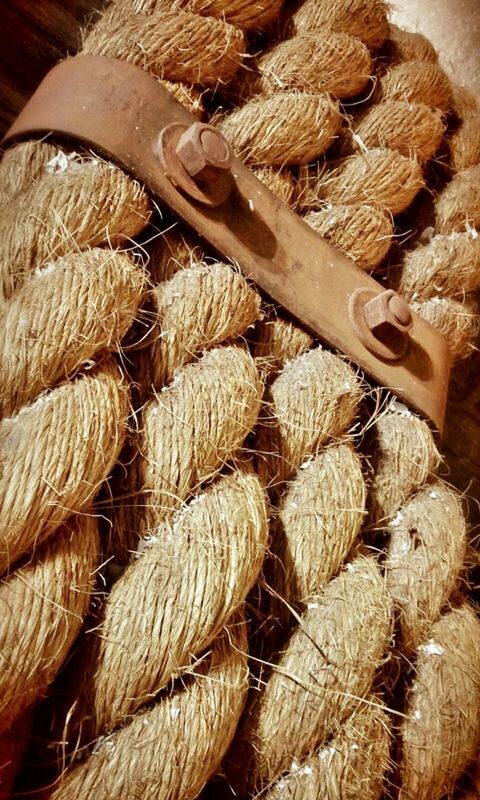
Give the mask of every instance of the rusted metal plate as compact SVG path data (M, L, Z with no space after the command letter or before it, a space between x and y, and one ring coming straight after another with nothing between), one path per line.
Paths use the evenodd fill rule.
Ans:
M231 164L232 185L228 198L216 207L191 198L168 177L161 151L162 130L173 123L188 126L197 121L162 85L142 71L123 62L99 56L79 56L61 63L49 73L7 134L4 145L16 139L50 134L76 140L106 155L134 175L226 258L238 264L242 272L316 336L350 358L375 380L431 420L441 432L443 425L450 368L450 352L445 339L425 321L413 313L407 350L398 360L387 360L372 350L359 335L349 309L351 297L361 289L369 299L385 291L383 287L325 241L285 204L273 195L237 157Z

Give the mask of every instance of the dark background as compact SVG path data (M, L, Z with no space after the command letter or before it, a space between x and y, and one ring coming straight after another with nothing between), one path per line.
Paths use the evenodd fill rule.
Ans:
M73 54L77 51L81 40L80 32L82 27L106 1L104 0L0 0L0 134L4 133L35 89L48 70L69 53Z

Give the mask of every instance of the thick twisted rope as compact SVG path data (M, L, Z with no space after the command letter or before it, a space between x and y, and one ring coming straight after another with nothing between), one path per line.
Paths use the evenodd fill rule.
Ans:
M377 461L373 495L378 512L380 503L383 507L380 515L388 517L390 501L400 516L394 516L398 527L404 512L409 524L390 537L386 566L389 585L402 612L401 632L404 648L422 647L422 638L439 617L440 611L455 586L462 563L465 549L465 524L456 497L438 481L422 491L398 512L399 506L415 488L420 488L437 465L436 451L427 429L422 430L420 421L408 414L413 424L402 433L404 412L399 414L385 415L385 419L391 426L383 425L386 442L394 460L381 464L381 453ZM422 67L419 85L409 84L414 65L406 65L389 72L382 77L379 93L384 99L376 115L381 122L384 113L408 111L405 103L397 98L399 94L410 94L409 100L419 100L425 104L416 108L419 126L415 132L414 144L418 161L429 157L438 147L443 127L440 123L440 114L427 110L425 102L445 109L450 101L449 87L442 73L430 65ZM444 701L434 721L440 736L450 727L458 745L443 766L436 759L434 768L425 770L421 791L427 796L439 785L450 786L472 756L478 741L478 733L472 718L462 732L459 716L450 722ZM407 207L423 183L417 161L410 161L411 135L407 152L402 143L402 125L394 131L395 123L390 123L392 140L388 142L388 129L375 142L375 117L369 119L367 114L365 128L368 137L368 126L372 124L372 139L366 144L382 145L386 142L389 146L404 152L403 161L391 150L377 150L379 156L386 156L397 165L411 169L412 189L407 180L405 200L397 193L391 192L393 211L397 213ZM423 744L414 740L401 767L405 796L416 796L410 787L417 784L412 783L414 773L423 774L415 765L421 758L427 737L426 726ZM460 646L463 650L455 663L447 661L442 674L447 682L453 681L456 669L464 670L471 675L479 674L474 655L466 634ZM273 320L265 336L260 330L259 354L275 360L277 352L287 351L284 342L269 354L264 344L276 345L274 326L278 327L278 339L285 331L288 339L293 339L282 320ZM268 743L269 737L265 733L256 740L255 708L262 706L262 693L259 700L253 704L252 744L253 758L265 765L263 752L269 753ZM476 200L473 195L471 202L465 199L459 203L455 212L449 209L447 219L461 224L476 213ZM382 191L382 172L375 173L371 149L364 158L364 178L372 176L377 188ZM334 175L333 187L342 186L342 169L354 171L357 163L361 167L361 157L353 156ZM413 555L406 541L412 528L421 530L419 552ZM407 42L404 36L402 44L404 54L409 47L423 47L423 56L430 58L430 51L417 36ZM281 552L288 565L282 568L289 574L290 548L282 543ZM422 139L422 118L430 124L429 138ZM444 687L438 679L434 685L441 698L445 697ZM271 777L268 766L264 766L265 774L257 778L259 784ZM468 684L475 697L478 690L476 678L472 678ZM460 714L465 710L465 695L459 691ZM293 785L296 773L293 769L291 777L278 780L281 786L285 780ZM401 442L410 442L411 455L400 448ZM408 740L410 733L409 723L405 722L403 740ZM423 666L419 659L417 666L417 679L421 681ZM308 340L302 341L298 341L293 347L308 348ZM453 189L446 188L447 206ZM413 710L408 708L409 720L412 716L418 726ZM475 287L475 280L472 269L469 274ZM448 748L448 740L444 737L442 744ZM468 185L468 176L461 182ZM423 438L418 439L418 432L423 433ZM378 491L382 485L384 497ZM364 132L357 128L357 136ZM357 186L364 186L360 179ZM401 478L398 483L399 469ZM433 703L433 691L430 696Z
M133 496L131 542L139 557L117 582L96 617L96 629L78 647L84 689L73 700L78 717L68 715L63 738L69 748L125 724L129 743L146 723L164 730L168 695L162 695L144 720L133 714L154 698L168 682L194 668L194 662L212 642L215 649L218 633L240 607L260 568L266 542L265 500L259 481L244 465L233 466L204 493L196 494L204 482L212 480L240 446L256 420L262 388L253 359L242 347L216 348L197 361L203 350L239 335L259 317L259 298L234 271L223 265L198 264L150 294L153 316L151 356L160 350L164 360L155 373L142 375L142 362L136 375L148 393L152 385L157 392L141 413L141 436L132 438L139 455L128 475ZM222 64L226 80L233 60L225 54L212 66L212 49L224 50L225 39L212 34L233 35L233 45L244 37L223 22L195 16L158 13L154 9L145 22L137 13L122 19L121 30L110 26L108 14L85 42L84 51L104 52L118 32L115 54L121 58L128 47L124 33L141 25L142 45L147 55L142 64L164 78L185 78L189 69L190 82L209 83L208 68L217 75ZM189 775L158 776L149 790L155 798L179 791L185 796L195 796L210 773L218 765L237 722L245 691L244 670L244 641L230 634L223 644L242 676L235 688L214 675L219 691L205 695L195 691L182 693L180 680L175 686L175 696L184 697L193 719L206 726L203 734L182 725L172 756L176 762L188 756L200 735L205 741L204 753ZM78 770L67 771L53 797L72 790L99 795L105 779L92 767L99 762L94 753L85 762L80 787ZM144 632L148 649L158 634L163 647L146 660L143 643L127 654L120 645L126 596L132 593L134 616L129 618L127 628ZM158 751L151 748L137 770L117 772L115 796L136 792L149 763L157 764ZM199 59L185 64L185 73L178 74L178 53L197 32ZM170 21L179 33L168 45L149 33ZM190 293L185 305L172 312L171 303L189 282ZM214 285L218 301L227 301L224 314L212 315L214 299L207 294ZM165 572L164 589L158 584L159 569ZM213 37L204 53L204 32ZM188 18L192 24L188 31L181 24ZM177 549L182 541L186 560ZM112 647L104 649L104 635ZM222 287L215 284L222 272ZM161 392L162 383L174 380ZM112 8L112 22L119 23ZM202 710L204 701L211 717ZM112 541L117 546L115 527Z
M197 741L205 742L205 749L200 754L195 749L194 765L201 764L201 769L192 766L190 771L183 760L191 751L192 742L187 736L171 737L168 745L156 749L160 756L154 755L152 749L144 749L144 758L139 766L129 769L129 760L127 754L133 742L140 744L144 729L153 726L152 733L158 742L158 736L169 725L171 720L179 717L172 701L183 698L184 692L178 692L178 683L176 685L177 691L170 695L161 695L157 702L150 708L134 716L133 721L110 736L101 744L99 752L91 755L82 766L73 769L65 775L65 781L60 788L55 790L55 797L79 796L84 797L130 797L132 792L139 792L142 796L171 796L180 791L183 796L194 797L198 792L208 776L217 768L223 752L233 734L244 698L245 684L243 679L241 690L235 694L235 699L231 695L225 706L219 695L215 695L218 700L209 695L207 705L198 705L199 717L192 710L196 703L192 703L191 695L188 695L188 706L184 706L193 715L190 717L182 714L182 719L187 716L187 727L195 733ZM298 542L298 536L294 539L298 531L298 519L295 507L300 497L314 496L316 502L315 479L319 486L320 474L322 474L332 482L325 482L338 490L338 474L342 471L342 464L351 464L352 474L358 475L358 460L349 445L342 441L325 449L325 445L333 438L338 436L342 437L352 418L348 410L348 400L343 397L340 387L333 387L333 395L340 403L340 417L343 412L346 416L338 422L331 404L334 406L335 400L331 401L325 396L332 390L332 382L327 383L323 394L314 389L312 394L315 403L327 403L316 422L313 421L304 397L298 404L293 403L294 398L288 390L277 391L276 380L271 388L271 396L275 398L269 407L269 425L272 427L268 430L268 425L263 425L258 438L264 437L267 453L269 453L269 434L272 435L272 458L269 455L262 461L262 475L272 485L272 497L277 498L283 495L282 502L282 521L293 540ZM341 672L335 677L341 687L347 686L353 695L368 696L372 703L378 702L377 727L372 727L378 731L383 722L378 723L378 720L382 720L381 702L375 701L375 696L370 695L375 667L380 664L388 631L389 607L391 607L378 572L378 568L372 559L357 558L347 565L346 571L319 590L313 584L316 577L298 572L304 583L300 582L300 594L297 595L293 591L292 598L294 603L303 604L306 598L311 597L311 604L313 606L317 603L323 610L323 616L320 614L320 619L317 619L315 607L307 608L304 612L301 607L303 624L292 635L284 654L280 657L279 663L287 665L287 668L296 676L297 667L302 668L301 653L307 652L309 658L318 668L322 667L322 658L314 646L312 647L312 639L317 636L318 626L326 623L331 613L335 623L339 625L341 633L349 632L354 641L365 636L362 626L369 620L369 609L366 604L359 608L358 619L356 615L354 621L350 610L352 606L355 607L354 598L349 592L356 586L355 580L360 581L357 590L364 579L369 593L374 597L374 607L381 609L368 628L369 643L371 643L371 650L367 655L368 663L360 674L357 671L362 655L358 650L352 651L354 667ZM294 698L297 700L301 718L305 714L305 727L303 731L298 729L298 717L296 722L285 718L286 730L289 732L287 745L278 741L278 736L273 736L271 751L267 742L265 751L265 737L260 735L258 742L261 744L256 758L258 759L258 770L256 765L253 773L253 781L260 785L273 780L276 784L275 791L282 790L283 784L292 787L296 771L307 778L312 774L320 774L320 780L326 781L334 797L334 792L345 788L340 785L331 785L335 774L332 754L328 750L340 741L347 741L351 734L348 732L355 729L357 715L361 714L364 709L361 704L357 709L355 701L351 703L352 698L346 699L344 697L334 698L323 686L319 693L323 698L316 708L314 702L312 707L309 706L318 686L314 686L308 677L306 690L302 692L301 687L294 683ZM398 566L397 577L404 570L407 585L411 583L416 591L415 582L409 578L416 569L423 569L422 575L428 575L432 571L438 579L439 591L427 596L419 595L418 605L420 625L414 617L409 618L402 624L405 643L409 636L417 642L427 629L436 631L435 626L446 618L442 617L436 622L440 608L450 594L461 557L462 538L461 530L458 536L455 536L457 528L461 528L462 518L458 510L455 513L456 501L453 497L449 523L453 532L442 544L447 548L448 558L443 566L435 560L435 553L430 550L430 539L434 540L438 528L445 524L442 514L432 514L432 524L424 532L421 554L425 557L425 562L421 561L420 566L417 561L409 562L408 559L405 564L401 561L398 565L396 560L398 553L394 546L400 543L400 555L404 555L402 552L402 542L405 538L405 531L403 531L403 540L401 530L397 539L391 536L391 546L386 564L389 558L396 568ZM327 130L327 137L319 143L315 143L315 150L312 150L312 144L308 142L308 136L305 134L293 153L293 155L288 155L288 135L291 140L293 127L287 130L289 120L285 121L284 131L280 130L278 145L275 139L275 125L272 111L270 110L270 122L266 126L259 125L257 131L252 137L248 131L249 137L243 147L252 162L281 165L286 163L296 163L316 157L331 143L339 128ZM180 496L171 504L167 501L166 520L158 520L155 510L153 525L148 521L146 530L155 537L160 532L167 536L169 531L173 530L174 525L188 525L184 520L189 514L195 514L197 500L201 505L207 502L209 494L199 494L197 499L194 491L207 477L214 477L219 466L206 465L211 468L206 476L203 470L198 475L189 465L186 474L179 470L179 483L170 480L173 487L172 494ZM191 337L181 330L174 320L167 323L172 326L170 329L174 331L173 344L171 348L166 344L162 351L170 361L165 373L147 378L147 384L158 386L158 382L170 379L175 374L176 362L180 371L179 378L189 367L184 366L189 361L195 359L203 346L209 347L220 344L223 338L222 327L217 328L212 324L212 333L208 330L205 336L205 345L201 335ZM257 351L260 356L269 358L276 370L280 366L284 357L291 357L311 347L311 338L283 320L269 320L264 324L269 326L268 333L262 338L262 332L260 332L259 342L257 343ZM474 694L478 690L474 679L472 682L471 675L476 673L470 649L466 647L468 636L475 634L474 625L471 623L471 612L462 610L467 622L456 626L461 630L460 639L454 645L449 645L443 628L435 635L441 639L441 647L453 654L445 669L441 670L435 680L425 681L425 685L435 686L437 689L443 690L445 684L448 684L448 676L454 674L454 669L465 669L465 689ZM404 490L400 493L396 510L407 513L408 519L414 519L419 513L429 513L429 501L439 499L423 496L431 491L438 494L441 502L450 502L448 491L441 484L432 484L432 487L421 491L418 497L408 498L416 484L420 489L426 478L408 478L408 472L404 467L406 461L398 458L398 451L396 453L397 467L399 462L402 465L402 475L404 475ZM415 740L415 736L412 735L413 723L419 720L414 717L413 700L409 699L406 711L412 719L402 732L406 756L401 764L405 797L415 790L410 787L417 787L411 775L421 774L414 763L418 764L418 753L425 746L425 739L422 739L422 729ZM444 773L442 773L442 761L440 755L434 764L438 765L437 775L432 778L432 773L427 771L424 785L427 786L430 779L430 788L439 786L439 781L445 778L437 776L442 774L448 774L448 780L452 780L464 766L466 753L471 753L474 748L475 725L467 724L459 739L459 746L455 749L455 757L443 762ZM385 733L372 744L371 752L375 752L370 761L367 760L366 774L361 774L361 785L366 793L365 787L367 785L372 797L380 795L386 761L386 740ZM162 56L167 60L171 57L168 44L163 44L160 36L160 51L163 46L167 50L158 56L157 42L149 32L153 29L152 22L146 23L146 38L143 41L148 52L143 54L141 66L153 65L155 72L164 79L177 77L167 75L161 63ZM304 104L303 108L307 108L307 100L311 103L311 100L305 91L299 95L278 94L264 99L261 96L245 104L243 110L250 105L256 115L265 107L284 113L289 101L297 103L299 97ZM283 698L282 692L286 691L280 673L274 671L265 691L265 701L262 694L259 699L260 734L263 732L263 721L268 726L270 718L274 715L275 709L269 710L269 699L276 698L278 693ZM317 375L317 378L324 379L326 370L332 368L336 375L336 364L327 362L321 371L318 368L319 365L314 365L313 371L306 355L300 366L298 378L294 378L294 370L289 373L289 378L294 378L294 384L298 394L306 394L312 391L309 377ZM325 554L333 561L320 580L323 587L323 582L328 579L327 574L330 569L333 575L344 558L351 542L355 538L362 511L351 515L353 521L349 522L349 536L346 536L341 548L332 548L331 552L328 549L328 536ZM358 3L335 2L335 13L331 13L331 24L336 33L357 33L347 28L347 20L350 20L348 24L353 25L352 8L357 9ZM145 679L142 674L139 684L133 684L133 705L130 707L133 710L143 703L146 697L152 694L148 674ZM342 765L343 774L351 774L353 779L355 775L358 777L358 761L355 761L355 750L353 750L353 757L349 750ZM363 481L349 480L347 488L350 493L342 502L347 502L349 496L355 503L362 498ZM441 742L443 747L445 740L441 738L446 726L446 702L440 704L440 713L433 720L438 730L440 730L438 741ZM201 649L205 646L196 642L186 648L187 658L180 664L180 671L188 668L194 655L201 655ZM226 621L233 608L238 607L242 599L240 590L230 607L227 601L222 598L220 604ZM145 558L145 570L149 564L156 563L154 558L157 543L147 546L146 554L136 563L141 564ZM381 91L383 94L386 89L388 95L392 87L398 86L399 74L398 72L383 80ZM166 762L170 761L181 764L181 776L164 769L161 777L158 776L160 763L163 769ZM317 736L316 742L312 741L316 735L308 737L320 718L323 733L320 734L320 739L323 737L327 746L318 748L320 743ZM192 83L197 82L203 65L194 60L191 63L194 72L184 79ZM369 18L368 32L362 38L369 45L381 43L374 38L382 39L382 33L373 35ZM14 265L12 279L8 270L7 290L13 283L22 281L22 272ZM214 637L217 628L211 626L208 621L208 612L201 642L204 642L207 636ZM427 144L420 137L415 146L418 149L418 159L426 158ZM130 577L136 564L129 567L120 581L124 580L127 588L130 580L136 589L136 581ZM327 495L319 498L314 517L322 519L322 500L326 505L329 499ZM327 511L325 512L323 537L326 531L333 531L335 526ZM334 117L325 116L320 128L316 115L311 131L323 131L323 127ZM210 733L207 737L202 730L195 728L194 722L204 717L207 723L207 730ZM156 9L152 3L143 3L136 9L146 13L161 11ZM165 655L161 657L175 659L179 656L173 651L167 637ZM116 596L120 597L120 589L115 588L106 602L106 610L111 597L111 608L114 608ZM145 606L139 605L145 612L150 609L150 602L147 594L140 593L140 598ZM335 592L340 586L343 593L344 607L348 609L348 613L342 614L342 606ZM347 391L353 389L353 396L351 406L355 407L358 398L354 388L355 381L352 383L347 379L348 385ZM332 725L334 711L346 722L340 727ZM413 42L405 43L405 39L399 43L402 38L397 36L397 49L413 47ZM342 659L345 656L345 663L350 664L348 657L351 655L350 651L346 653L340 646L336 654ZM465 703L465 695L461 691L455 695L455 701L462 707ZM175 512L178 502L180 505L185 499L194 501L192 505ZM232 333L233 337L241 333L243 328L243 315ZM129 714L131 711L114 709L114 713L121 716L113 723L107 723L107 730L111 724L115 725L121 717L122 714ZM415 166L416 163L407 160L412 175L412 183L415 184L415 170L419 168ZM420 656L417 660L417 681L420 681L423 667ZM207 709L217 708L216 703L218 702L219 713L215 717L208 717ZM253 475L251 477L259 492L259 503L255 506L260 510L263 500L261 499L261 491ZM316 760L310 762L308 752L316 750L317 756L313 756L316 759L318 755L318 764L322 763L319 770ZM454 736L458 736L460 729L456 719L451 723ZM386 572L393 587L394 583L392 576L395 575L395 569L390 566ZM330 659L326 660L330 668L331 654L329 650L330 641L322 642L326 653L330 655ZM244 474L241 469L235 469L232 474L232 480L238 479ZM295 746L297 755L293 763L288 763L288 756ZM225 455L226 460L234 454L235 446L227 447ZM193 21L190 29L193 37L193 31L206 29ZM212 492L220 491L223 478L212 485ZM244 116L236 118L248 123L255 120L253 115L250 118L244 113ZM426 445L430 460L435 461L434 449ZM192 302L192 320L202 320L201 315L195 317L195 303ZM224 546L216 541L212 552L218 553ZM291 489L285 493L285 481L293 478ZM253 733L248 732L247 739L255 741L255 724L252 726ZM441 90L441 81L437 80L435 91L437 99ZM329 757L329 770L327 775L324 768L322 772L323 763ZM383 112L388 102L403 103L395 99L382 101ZM367 268L377 257L370 257L363 261ZM123 616L120 611L111 612L114 620L115 613L119 614L119 624L123 624ZM303 549L300 547L296 556L297 561L302 561ZM239 112L235 112L225 118L225 126ZM379 625L382 630L375 629L375 623L381 618L383 620L383 627ZM291 185L289 172L283 174L286 176L283 185L288 184ZM226 58L227 70L225 80L232 76L228 73L228 65L232 62L230 58ZM248 307L248 292L245 287L241 288ZM171 666L165 669L165 677L168 675L171 677L176 671L171 672ZM201 681L197 680L188 685L193 691ZM300 472L299 467L305 465L305 472L308 473L308 479L303 477L303 471ZM131 21L132 31L140 20L138 17ZM401 130L398 140L401 149L404 145ZM400 592L395 596L398 607L401 607ZM270 178L278 179L275 169L269 173ZM213 41L210 37L213 26L208 27L208 43ZM175 34L174 41L181 41L181 31ZM141 482L134 485L134 491L137 492L139 488L143 490ZM274 401L283 399L287 406L280 404L276 406ZM323 101L325 109L327 109L327 102L331 104L332 101L325 97ZM58 254L61 254L62 247L60 236L58 247ZM405 83L405 70L400 72L400 77ZM372 207L378 218L380 207ZM138 518L143 519L143 512L137 509ZM283 777L277 774L285 768L287 772ZM162 299L159 298L159 309L163 313ZM255 319L255 313L251 318L248 313L245 315L251 320L250 325ZM210 82L207 66L205 83ZM290 421L288 415L291 409L295 413ZM178 262L175 253L169 262ZM265 16L257 26L262 27L265 23ZM430 116L430 121L439 119L435 114ZM388 509L381 513L388 520ZM354 625L355 631L350 631L349 621ZM160 503L160 515L166 511L162 509L163 501ZM312 430L315 424L319 424L319 431ZM130 679L128 670L125 670L126 681ZM222 736L221 725L224 725L226 733ZM419 40L414 40L415 46L423 44ZM383 231L378 234L377 239L386 235ZM336 228L330 224L329 230L332 230L332 235ZM185 489L186 494L182 494L181 486L188 487ZM255 575L252 573L248 580L254 581ZM318 103L321 95L313 95ZM213 647L217 647L218 639L214 639ZM355 494L352 487L356 486L359 493ZM112 760L111 749L117 754ZM240 37L233 35L232 40L237 41ZM286 333L286 340L281 340L282 334ZM144 459L143 445L140 460ZM415 192L413 187L409 190L413 196ZM245 641L239 646L245 650ZM146 489L148 494L151 487L147 484ZM228 651L228 658L232 657L232 651ZM220 353L226 349L221 347L217 352ZM25 173L33 167L25 167ZM202 265L202 270L206 272L206 265ZM104 37L101 47L109 36ZM312 634L312 639L307 638L309 632ZM148 466L149 456L144 460ZM210 559L206 560L205 564L210 565ZM110 618L107 610L107 625ZM244 792L246 788L244 783L241 788ZM429 791L421 787L418 791ZM438 78L438 72L431 73ZM372 247L371 233L369 247ZM191 482L184 475L191 476ZM169 491L162 493L169 497ZM198 585L203 586L203 578ZM244 669L244 661L239 669ZM440 745L435 751L440 753ZM306 8L312 4L304 3ZM333 736L328 742L326 737ZM404 201L408 205L408 196ZM71 369L75 369L75 360ZM432 507L438 509L438 503ZM290 794L273 796L291 796ZM376 4L377 11L381 4ZM187 265L191 264L188 256ZM413 590L411 597L416 597ZM429 651L425 653L429 656L432 654ZM281 713L286 714L281 706ZM190 624L194 618L189 617ZM301 108L300 101L298 102L298 108ZM215 591L215 596L218 595L218 589ZM333 601L330 607L329 598ZM135 648L132 650L135 659ZM119 693L119 698L122 699L122 693ZM308 758L301 762L298 759ZM416 471L421 473L422 467ZM138 530L136 541L138 546ZM207 610L211 607L207 602ZM428 119L428 114L425 114L425 119ZM192 365L192 371L197 364ZM306 386L303 385L306 376ZM310 485L308 479L313 479ZM192 634L193 629L187 629ZM105 665L108 664L108 659L105 660ZM324 674L321 668L319 674ZM427 696L431 701L432 695ZM430 466L423 469L430 470ZM169 387L164 394L170 391ZM243 430L246 433L248 426ZM388 465L385 465L385 469L388 470ZM115 694L112 702L115 703ZM172 297L176 294L174 289ZM108 675L105 670L104 677ZM99 716L106 713L102 711ZM290 574L295 574L295 569ZM243 723L248 728L248 723ZM158 20L161 19L161 15L158 16ZM233 53L232 58L237 57ZM140 59L140 55L134 57ZM273 99L277 105L273 105ZM267 100L271 106L267 106ZM91 243L89 239L85 243ZM255 312L258 313L258 305ZM168 454L172 448L168 448ZM308 492L314 492L308 496ZM427 627L433 625L433 629ZM194 695L198 699L198 693ZM412 693L412 699L416 693ZM361 731L361 723L358 723ZM449 627L444 625L445 630ZM254 384L256 379L252 378ZM437 784L431 782L436 780ZM463 213L461 210L460 219ZM341 369L338 374L341 376ZM300 457L300 464L297 459ZM410 506L416 503L413 508ZM313 626L310 632L310 625ZM358 14L356 24L358 24ZM373 136L375 140L375 130ZM57 380L55 376L52 380ZM135 469L131 471L135 474ZM116 586L121 586L120 582ZM158 691L158 687L153 690ZM212 78L211 85L214 83ZM281 135L284 137L282 142ZM364 707L369 708L368 704ZM360 252L358 258L361 258ZM288 678L291 681L291 675Z

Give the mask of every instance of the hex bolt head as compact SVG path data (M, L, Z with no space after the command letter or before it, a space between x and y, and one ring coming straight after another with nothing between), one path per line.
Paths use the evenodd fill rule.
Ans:
M364 309L364 315L367 326L374 336L381 341L386 341L390 339L394 336L405 335L412 326L413 321L411 312L406 302L396 293L392 290L388 290L381 293L365 304Z
M233 153L230 145L220 132L212 126L201 123L194 123L181 135L176 148L176 153L182 165L189 175L197 181L208 183L214 180L219 174L223 174L230 169L233 158Z

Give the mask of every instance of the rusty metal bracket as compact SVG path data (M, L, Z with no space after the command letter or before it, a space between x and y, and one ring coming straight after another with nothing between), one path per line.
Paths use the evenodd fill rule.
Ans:
M222 256L240 265L241 271L316 336L350 358L379 383L431 420L441 432L443 426L451 359L447 342L436 330L412 311L394 292L389 292L314 232L302 219L270 192L234 154L219 132L211 126L202 126L157 80L127 63L99 56L78 56L60 63L48 74L4 138L2 146L27 137L52 135L77 141L105 155L131 173L215 248Z

